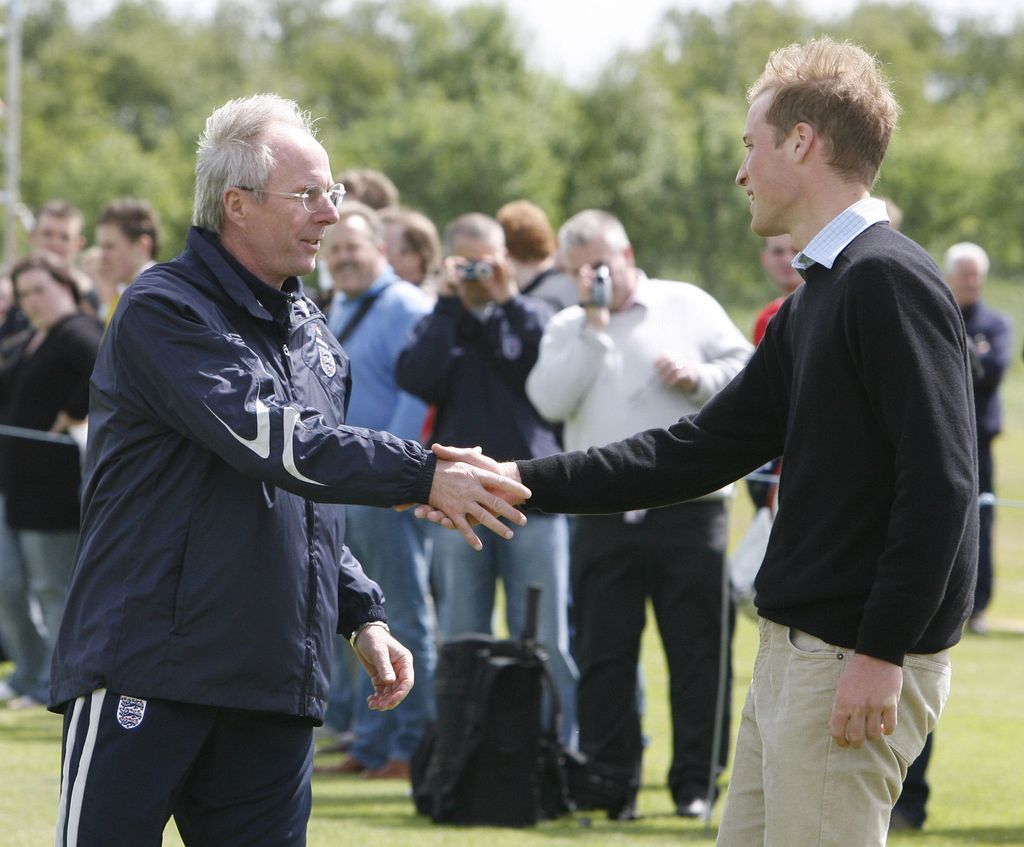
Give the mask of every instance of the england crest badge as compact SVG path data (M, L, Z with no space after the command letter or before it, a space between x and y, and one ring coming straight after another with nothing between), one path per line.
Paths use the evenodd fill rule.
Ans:
M126 696L121 696L118 703L116 717L119 724L126 729L135 729L142 723L147 703L146 699L142 699Z
M334 377L336 370L336 363L329 347L320 337L316 337L316 342L319 354L320 364L323 371L328 378Z

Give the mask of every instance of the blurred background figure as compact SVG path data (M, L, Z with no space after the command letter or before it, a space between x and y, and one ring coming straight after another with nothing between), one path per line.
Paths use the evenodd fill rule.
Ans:
M50 659L63 611L65 594L73 562L79 527L80 454L76 445L31 440L0 438L0 485L5 496L6 520L16 546L16 555L0 557L0 633L16 669L6 682L9 708L23 708L45 704L48 692ZM31 327L0 370L0 400L10 424L32 430L64 434L86 419L88 408L88 385L103 329L97 318L80 313L80 293L68 270L49 256L40 254L18 262L11 274L18 302ZM37 604L41 615L40 627L31 614L31 603Z
M336 180L345 186L347 199L358 201L378 211L391 207L398 206L400 194L393 181L381 171L368 168L350 168L337 175Z
M518 287L523 294L539 298L549 303L556 312L578 302L578 292L575 282L556 265L557 247L555 234L544 211L538 206L527 200L516 200L501 206L496 216L504 231L506 244Z
M160 248L160 220L158 214L148 201L138 198L121 198L108 203L100 212L95 226L96 242L101 251L100 273L116 286L117 292L107 311L106 318L108 322L115 308L119 295L142 271L154 264Z
M392 206L383 210L380 216L383 224L387 259L399 277L419 287L432 296L436 296L436 292L442 257L440 241L436 227L427 216L416 210Z
M1002 412L999 390L1002 379L1010 361L1012 342L1012 323L1008 316L990 308L981 300L990 265L986 251L975 243L962 242L949 247L944 258L944 269L947 282L963 314L968 340L974 351L974 398L977 428L979 471L979 489L981 493L994 493L994 478L992 443L1001 430ZM983 502L980 507L979 550L978 571L973 610L967 622L968 631L983 635L989 631L985 613L991 598L994 584L994 569L992 555L992 538L994 518L994 504Z
M32 253L46 253L57 259L73 277L81 295L83 311L96 313L100 304L92 278L79 267L80 256L86 242L84 234L84 216L80 210L64 199L53 199L44 203L37 212L34 226L29 236Z
M473 212L449 222L444 234L445 270L436 306L415 328L412 341L399 357L397 373L400 386L437 407L433 439L445 445L478 446L497 461L551 455L560 449L555 432L526 398L524 386L537 357L544 326L552 312L546 302L520 294L505 247L503 229L494 218ZM434 526L433 568L440 639L447 640L464 633L493 633L493 615L498 578L504 589L507 628L513 638L522 636L526 622L527 587L534 583L541 587L537 640L545 647L563 713L562 741L575 748L576 665L569 651L568 603L569 555L567 518L531 511L527 525L516 529L513 539L484 538L480 553L465 545L456 533Z
M575 517L572 544L572 588L577 658L580 670L578 709L581 751L591 760L621 773L621 797L603 807L611 818L634 819L643 751L641 717L637 697L637 670L648 601L652 602L669 669L673 742L668 784L679 816L700 817L707 814L720 662L730 666L732 618L723 621L722 579L728 524L725 501L730 491L723 489L700 499L657 509ZM742 369L753 349L716 300L693 284L648 278L636 265L633 248L621 221L606 212L591 209L575 214L558 232L562 256L578 284L578 304L555 315L545 330L538 360L526 383L527 395L547 421L564 422L564 440L567 450L587 450L696 412ZM724 769L729 747L729 706L726 698L716 770Z
M368 778L409 779L409 763L433 715L433 672L436 661L435 636L429 597L428 528L409 511L399 513L389 508L347 505L345 541L368 575L385 589L391 633L414 654L416 684L398 710L383 712L351 707L363 703L373 690L370 678L361 672L355 698L350 694L353 679L346 661L353 652L339 635L332 665L327 722L337 731L347 730L354 717L350 757L335 765L318 766L317 773L363 773ZM401 278L387 260L383 225L377 212L363 203L346 200L339 209L339 221L327 229L321 252L333 279L336 293L328 315L328 326L350 357L353 386L346 424L391 432L399 437L417 440L426 414L426 404L398 387L395 371L398 356L410 339L413 326L432 309L432 300L416 286Z
M790 234L766 237L760 252L760 258L762 266L779 292L779 296L766 305L757 315L753 331L753 341L755 345L759 344L765 332L768 322L777 312L787 296L797 289L804 280L791 264L797 252L792 246Z

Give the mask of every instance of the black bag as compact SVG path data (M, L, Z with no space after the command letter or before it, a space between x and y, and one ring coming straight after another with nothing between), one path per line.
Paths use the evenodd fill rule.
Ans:
M560 715L554 685L545 665L546 655L535 642L537 593L532 588L528 603L527 632L523 640L498 640L483 634L466 634L442 645L435 677L437 720L412 759L411 768L414 801L418 812L431 817L434 822L522 827L536 824L538 820L553 818L570 811L564 758L559 740ZM552 705L548 721L542 719L543 692L548 691Z

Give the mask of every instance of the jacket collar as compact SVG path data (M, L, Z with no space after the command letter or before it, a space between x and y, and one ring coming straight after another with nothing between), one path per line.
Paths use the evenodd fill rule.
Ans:
M264 321L281 322L281 315L288 316L288 304L297 299L302 299L304 295L301 280L296 277L288 277L280 291L266 284L249 271L223 247L215 233L194 226L189 229L186 244L208 269L211 276L231 300L254 317Z

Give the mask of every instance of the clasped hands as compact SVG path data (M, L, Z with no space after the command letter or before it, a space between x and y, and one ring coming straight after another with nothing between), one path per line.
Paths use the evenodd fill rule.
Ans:
M527 500L531 495L530 490L522 485L516 465L512 462L499 463L484 455L479 447L469 448L454 448L435 444L431 447L437 458L428 504L416 506L416 516L460 532L470 546L477 550L482 549L482 543L473 530L474 525L480 525L507 540L513 536L513 530L498 519L503 517L516 525L526 525L527 519L515 506ZM398 509L409 508L409 504Z

